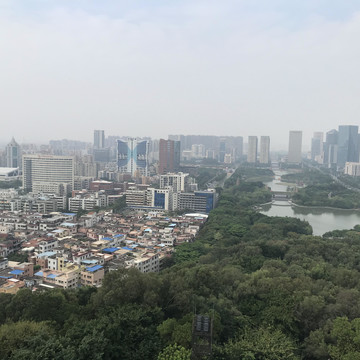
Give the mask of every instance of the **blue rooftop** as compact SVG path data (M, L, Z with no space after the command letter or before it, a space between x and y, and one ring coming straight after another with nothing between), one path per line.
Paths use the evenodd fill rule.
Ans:
M173 223L168 226L170 227L176 227L177 224L175 223Z
M50 274L46 277L52 279L53 279L57 277L57 275L55 274Z
M110 248L106 248L102 249L102 251L108 253L112 253L120 249L116 247L112 247Z
M43 253L39 254L38 253L38 257L48 257L52 256L56 254L57 253L52 251L48 251Z
M114 235L114 238L124 237L124 234L116 234L118 235Z
M94 272L104 267L100 265L96 265L92 267L88 267L87 266L86 271L93 272Z
M12 271L9 273L15 275L19 275L25 272L22 270L16 270L18 269Z
M60 225L62 226L68 227L72 227L76 226L76 224L67 222L65 222Z
M134 250L133 249L128 247L122 247L122 249L130 251Z
M114 240L113 239L109 237L104 237L103 240L110 241Z
M39 276L43 276L43 272L41 271L37 272L33 275Z
M81 263L88 264L89 265L98 263L97 262L97 260L82 260Z
M76 216L76 213L63 213L64 215L71 216Z
M1 279L9 279L13 277L10 276L0 276Z

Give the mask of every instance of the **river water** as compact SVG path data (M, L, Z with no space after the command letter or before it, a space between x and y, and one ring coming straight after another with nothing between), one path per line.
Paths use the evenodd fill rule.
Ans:
M354 210L346 210L323 208L300 207L292 205L285 201L275 201L273 204L263 205L260 212L269 216L282 216L295 217L309 222L313 229L313 235L323 235L325 232L338 229L352 229L355 225L360 224L360 211ZM275 171L275 176L274 180L264 184L269 187L274 191L286 191L287 185L280 184L280 176L286 173L279 171Z

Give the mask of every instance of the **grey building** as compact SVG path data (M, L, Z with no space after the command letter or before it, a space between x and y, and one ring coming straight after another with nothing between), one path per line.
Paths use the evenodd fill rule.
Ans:
M346 162L359 162L359 151L358 130L358 126L352 125L339 125L338 138L337 161L338 168L344 168Z
M291 163L298 164L302 162L302 131L290 131L289 134L289 140L288 159L288 163Z
M11 141L6 147L6 166L9 168L20 168L22 167L21 160L21 149L19 145L15 140L13 137Z

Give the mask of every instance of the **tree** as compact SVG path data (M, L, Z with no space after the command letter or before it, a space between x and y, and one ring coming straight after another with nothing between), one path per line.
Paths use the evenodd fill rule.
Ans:
M280 331L276 329L262 327L258 329L245 329L244 333L234 340L230 340L223 348L220 352L223 356L219 358L230 360L237 360L241 359L248 360L281 360L285 359L290 360L295 360L300 358L295 354L296 346L292 340L288 338Z
M180 345L174 344L175 345L170 345L165 348L161 352L158 356L157 360L190 360L191 358L191 350L186 349Z

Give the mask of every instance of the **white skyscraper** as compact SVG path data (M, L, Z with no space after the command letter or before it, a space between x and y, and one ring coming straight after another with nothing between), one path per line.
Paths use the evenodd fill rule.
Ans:
M260 141L260 149L259 162L262 164L268 164L270 161L270 137L268 136L261 136Z
M298 164L302 162L302 131L290 131L289 134L289 142L288 159L288 163L291 163Z
M257 136L249 136L248 139L248 147L247 162L250 163L256 163L257 159L257 154L258 140Z

